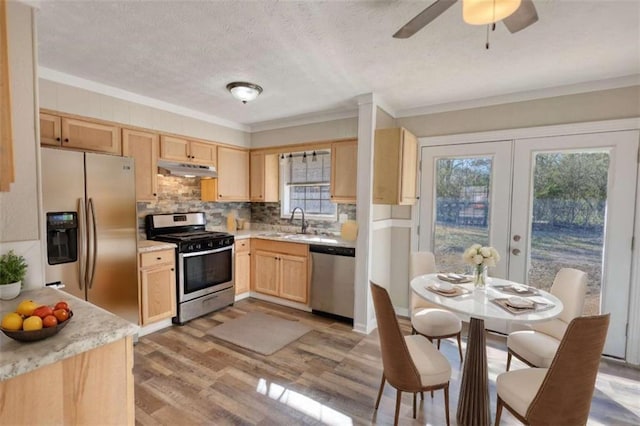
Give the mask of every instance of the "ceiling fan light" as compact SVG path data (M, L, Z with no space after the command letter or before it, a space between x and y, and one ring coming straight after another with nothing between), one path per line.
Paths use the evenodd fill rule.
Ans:
M260 86L252 83L244 82L234 82L227 84L226 88L235 98L245 103L256 99L263 90Z
M514 13L520 6L522 0L463 0L463 18L466 23L473 25L484 25L500 21Z

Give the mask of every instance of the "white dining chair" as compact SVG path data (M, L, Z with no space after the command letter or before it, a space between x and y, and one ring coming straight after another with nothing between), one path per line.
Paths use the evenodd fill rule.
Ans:
M446 338L453 337L457 338L460 360L462 361L461 337L462 323L461 319L451 312L430 303L417 295L411 291L411 320L413 332L424 336L431 341L436 340L438 350L440 347L440 340ZM432 252L422 251L411 253L410 264L410 280L417 276L436 272L435 258Z
M563 310L559 317L540 323L531 324L531 330L516 331L509 334L507 338L507 345L508 353L506 370L509 370L513 355L531 367L549 367L560 343L569 324L573 319L582 315L587 286L587 274L580 270L569 268L562 268L556 275L550 293L562 300Z
M602 352L606 338L610 318L610 314L596 316L578 317L570 322L558 348L548 368L526 368L502 373L496 377L497 405L495 426L499 426L503 406L525 425L586 425L588 419Z

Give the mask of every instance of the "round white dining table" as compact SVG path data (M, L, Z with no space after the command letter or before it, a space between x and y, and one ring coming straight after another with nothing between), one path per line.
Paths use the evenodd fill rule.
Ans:
M435 273L415 277L410 283L412 291L422 298L432 303L470 318L466 352L464 362L456 419L460 425L487 426L491 424L489 403L488 374L484 320L489 319L505 320L512 323L531 323L549 320L559 315L563 309L562 302L554 295L536 288L534 300L547 302L551 305L542 309L513 313L496 303L494 299L503 299L514 296L513 292L500 291L500 288L515 286L522 289L522 285L508 280L493 277L489 278L489 282L483 290L474 289L473 284L453 284L462 290L463 294L451 297L439 294L427 288L441 281Z

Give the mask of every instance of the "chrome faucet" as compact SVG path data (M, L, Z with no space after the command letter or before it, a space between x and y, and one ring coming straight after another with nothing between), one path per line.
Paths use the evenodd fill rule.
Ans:
M294 217L296 210L300 210L302 214L301 232L302 234L306 234L308 224L305 220L305 215L304 210L300 207L295 207L292 211L290 219L290 222L293 222Z

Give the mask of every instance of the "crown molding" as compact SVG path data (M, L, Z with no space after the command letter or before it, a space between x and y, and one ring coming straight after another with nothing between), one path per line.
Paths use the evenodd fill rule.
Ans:
M90 91L123 100L170 112L202 121L246 132L250 132L251 128L245 125L174 104L107 85L41 66L38 66L38 77L42 79Z
M640 74L626 76L617 78L593 81L564 86L559 86L541 89L477 99L404 109L397 112L396 118L424 115L475 108L533 100L547 98L585 93L596 91L613 89L640 85Z

